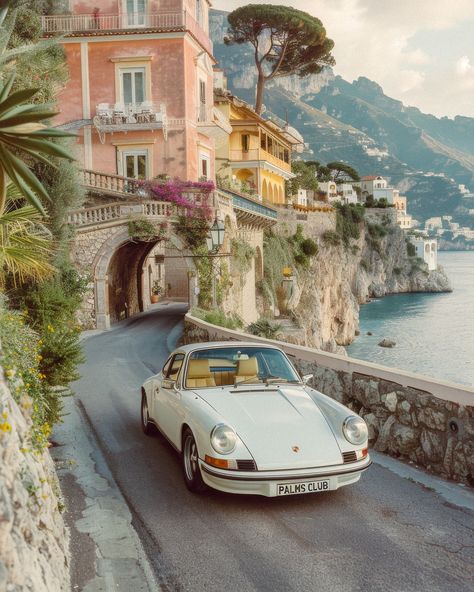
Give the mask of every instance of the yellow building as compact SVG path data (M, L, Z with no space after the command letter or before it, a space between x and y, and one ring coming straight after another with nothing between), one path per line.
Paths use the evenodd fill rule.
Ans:
M296 130L287 126L281 127L257 115L250 106L227 91L218 90L215 94L215 105L232 126L232 132L224 143L216 147L216 174L218 183L228 186L233 190L249 194L262 200L279 205L285 203L285 182L294 176L291 170L291 155L293 150L303 146L303 139Z

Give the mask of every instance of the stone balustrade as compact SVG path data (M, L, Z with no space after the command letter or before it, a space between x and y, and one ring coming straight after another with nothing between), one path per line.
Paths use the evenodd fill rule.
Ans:
M67 223L78 228L115 223L123 223L125 220L136 217L147 217L158 219L167 219L171 216L176 215L177 210L174 206L167 202L149 200L130 204L117 203L109 204L76 210L71 211L68 215Z
M227 340L271 343L283 349L302 374L313 374L312 386L363 416L368 425L371 446L375 449L412 462L446 478L474 485L474 388L434 379L420 375L306 347L266 339L209 324L188 314L185 320L184 339L186 343Z

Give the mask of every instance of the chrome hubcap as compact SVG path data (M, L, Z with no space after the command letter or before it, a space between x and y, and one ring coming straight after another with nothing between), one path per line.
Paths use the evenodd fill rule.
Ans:
M184 454L184 462L186 474L188 480L192 481L197 471L198 463L198 457L197 448L194 440L189 436L185 439Z

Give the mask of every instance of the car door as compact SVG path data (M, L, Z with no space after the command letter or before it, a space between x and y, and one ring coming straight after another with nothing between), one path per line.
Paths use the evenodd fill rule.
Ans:
M181 406L181 392L177 387L177 383L184 361L185 354L181 353L177 353L166 363L163 369L161 378L157 379L154 390L153 416L160 429L169 440L178 448L181 446L179 441L183 414L183 410Z

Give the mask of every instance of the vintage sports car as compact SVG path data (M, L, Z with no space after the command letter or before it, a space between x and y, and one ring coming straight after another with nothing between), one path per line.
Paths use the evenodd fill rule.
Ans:
M371 463L368 452L368 432L364 420L342 405L307 385L311 375L301 378L283 351L271 345L233 341L187 345L178 349L169 357L160 373L148 379L142 386L141 419L144 434L151 435L156 426L181 455L185 483L192 492L200 492L207 486L224 492L278 496L335 490L342 486L357 482Z

